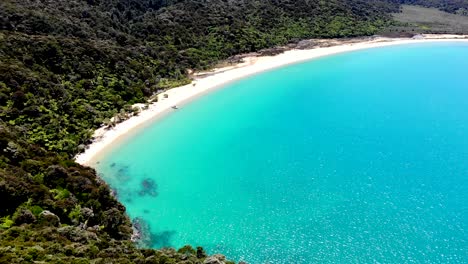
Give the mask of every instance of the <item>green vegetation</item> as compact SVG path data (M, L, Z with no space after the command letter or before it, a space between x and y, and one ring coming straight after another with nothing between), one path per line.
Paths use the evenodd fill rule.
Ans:
M387 23L389 16L378 9L358 1L243 1L239 2L211 1L97 1L40 1L6 0L1 3L0 14L1 20L0 45L1 73L0 90L1 118L10 125L22 127L27 141L66 156L71 156L80 150L79 146L87 143L94 128L99 127L105 119L113 116L126 106L143 100L156 92L188 82L186 69L206 69L217 61L239 53L249 52L286 43L295 39L318 37L347 37L374 34Z
M185 247L177 251L170 249L159 250L139 249L130 240L133 230L124 208L111 194L109 187L97 177L94 170L75 163L72 158L89 143L93 131L119 112L123 116L132 111L130 104L145 101L157 92L189 82L187 69L207 69L218 61L239 53L250 52L307 38L324 38L349 37L375 34L392 23L389 12L398 10L398 6L380 1L340 0L325 1L315 0L190 1L186 0L66 0L46 1L24 0L2 0L0 6L0 153L0 263L25 263L38 261L52 263L109 263L219 263L206 256L202 248Z
M427 8L416 6L403 5L401 13L395 13L394 16L397 21L401 22L401 25L393 27L396 30L403 30L418 33L438 33L461 34L468 34L468 16L462 16L441 11L434 8Z
M432 8L436 8L443 11L450 13L468 16L468 0L386 0L386 1L395 3L411 5L416 5L424 7Z

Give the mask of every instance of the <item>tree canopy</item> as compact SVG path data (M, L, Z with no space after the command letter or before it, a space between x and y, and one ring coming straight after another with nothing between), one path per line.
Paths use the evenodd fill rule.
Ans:
M0 199L3 203L0 209L0 263L18 263L24 261L70 262L85 263L91 259L107 263L178 263L201 263L206 256L202 249L184 248L178 251L138 249L129 241L133 231L124 206L113 197L108 186L98 178L94 170L75 163L72 159L90 140L93 131L107 119L122 111L128 111L131 104L145 101L156 92L189 82L187 69L207 69L220 60L236 54L253 51L307 38L334 38L372 35L391 22L389 6L358 0L262 0L43 0L2 0L0 6Z

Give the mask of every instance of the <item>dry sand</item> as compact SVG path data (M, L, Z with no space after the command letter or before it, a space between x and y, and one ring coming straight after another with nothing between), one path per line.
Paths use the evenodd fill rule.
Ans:
M85 165L91 166L95 165L101 155L110 149L111 146L126 136L131 132L170 111L176 111L171 107L176 106L180 107L183 103L217 87L221 87L235 80L239 79L268 70L291 64L309 60L316 58L334 54L364 49L411 43L418 43L432 41L463 41L468 42L468 36L452 35L418 35L417 37L411 38L380 38L364 39L358 43L351 41L347 43L335 46L302 50L292 49L276 56L253 57L244 58L244 62L233 66L215 69L208 73L196 73L194 80L191 84L171 89L162 94L158 95L158 101L149 105L148 109L142 111L137 115L132 117L110 129L103 127L96 130L93 136L93 143L88 146L85 151L75 157L76 162ZM164 98L165 94L169 98Z

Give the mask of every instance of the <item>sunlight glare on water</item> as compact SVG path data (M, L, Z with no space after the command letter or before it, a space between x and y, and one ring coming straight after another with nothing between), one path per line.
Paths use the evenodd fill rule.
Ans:
M246 261L252 263L468 263L468 45L457 43L428 43L386 47L336 55L278 69L238 81L198 99L145 128L129 140L115 147L112 153L102 159L97 169L116 192L133 219L138 218L150 227L152 247L181 247L187 244L203 246L210 254L223 253L230 259Z

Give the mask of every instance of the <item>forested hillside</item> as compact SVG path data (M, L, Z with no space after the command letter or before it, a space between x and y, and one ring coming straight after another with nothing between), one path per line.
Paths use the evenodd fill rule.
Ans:
M206 257L202 249L184 248L178 251L136 249L129 239L132 233L131 224L122 205L112 197L109 187L98 178L95 171L75 163L72 159L89 141L93 130L119 112L131 111L130 104L144 101L157 91L188 82L187 69L204 69L221 59L240 53L253 51L305 38L324 38L372 35L390 22L388 6L356 0L338 1L300 0L228 1L216 0L193 1L183 0L4 0L0 2L0 152L0 263L25 263L35 261L63 263L86 263L93 258L98 263L202 263Z

